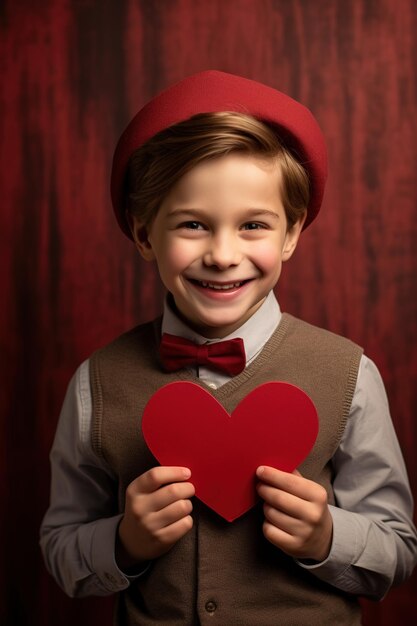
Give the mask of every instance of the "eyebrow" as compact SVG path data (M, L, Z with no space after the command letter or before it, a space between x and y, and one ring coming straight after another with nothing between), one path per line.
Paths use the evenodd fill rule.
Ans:
M262 208L248 208L247 211L247 218L250 219L264 216L273 218L277 220L280 219L279 215L275 212L271 210ZM186 209L178 209L172 208L168 213L168 217L176 216L189 216L197 218L202 216L202 212L206 212L199 209L192 209L194 208Z
M197 209L185 209L179 208L181 209L171 208L168 213L168 217L175 216L181 215L179 216L185 215L196 216L201 215L201 210Z
M249 210L250 212L250 216L253 217L260 217L265 216L272 217L278 220L280 219L279 215L275 212L267 209L260 209L254 208Z

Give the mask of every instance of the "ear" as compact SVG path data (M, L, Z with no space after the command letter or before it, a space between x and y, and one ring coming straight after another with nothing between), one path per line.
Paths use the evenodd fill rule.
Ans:
M148 234L146 226L141 222L140 222L136 216L134 216L127 212L126 214L126 218L129 224L133 239L135 243L136 247L143 258L147 261L153 261L155 257L152 247L148 239Z
M296 248L303 226L307 216L307 212L305 211L301 218L298 219L292 227L288 228L287 232L285 236L284 244L282 252L282 261L286 261L290 259Z

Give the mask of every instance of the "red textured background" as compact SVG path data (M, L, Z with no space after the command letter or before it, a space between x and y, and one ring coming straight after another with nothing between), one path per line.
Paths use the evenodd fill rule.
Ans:
M7 0L0 4L0 63L2 79L0 101L1 197L0 262L2 283L1 326L1 388L0 477L4 566L1 571L0 623L36 626L110 625L111 599L68 600L46 573L37 544L39 523L48 503L49 477L48 454L65 388L74 369L90 352L132 325L158 313L162 294L156 275L140 262L132 246L118 230L111 212L108 187L112 150L122 129L136 110L160 89L190 73L211 67L236 73L274 85L311 107L327 136L331 164L329 184L321 217L304 235L295 257L286 268L277 293L284 310L343 334L362 344L381 369L390 397L393 418L408 467L413 493L417 495L416 425L417 387L417 236L416 131L417 4L412 0L123 0L117 1ZM372 626L410 625L417 623L417 575L378 604L365 604L366 624Z

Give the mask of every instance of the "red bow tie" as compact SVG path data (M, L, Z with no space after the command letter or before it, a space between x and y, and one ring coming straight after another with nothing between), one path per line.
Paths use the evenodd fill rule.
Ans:
M226 373L231 376L237 375L245 368L246 360L244 345L243 340L239 338L208 344L199 345L184 338L164 333L160 345L160 355L164 368L168 371L175 371L191 365L204 365L213 367Z

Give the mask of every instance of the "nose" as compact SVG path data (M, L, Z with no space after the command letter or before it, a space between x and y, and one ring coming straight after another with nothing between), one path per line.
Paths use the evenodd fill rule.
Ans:
M239 265L242 258L242 253L238 237L233 233L221 233L211 237L204 255L203 261L206 266L215 266L219 269L226 269L229 267Z

